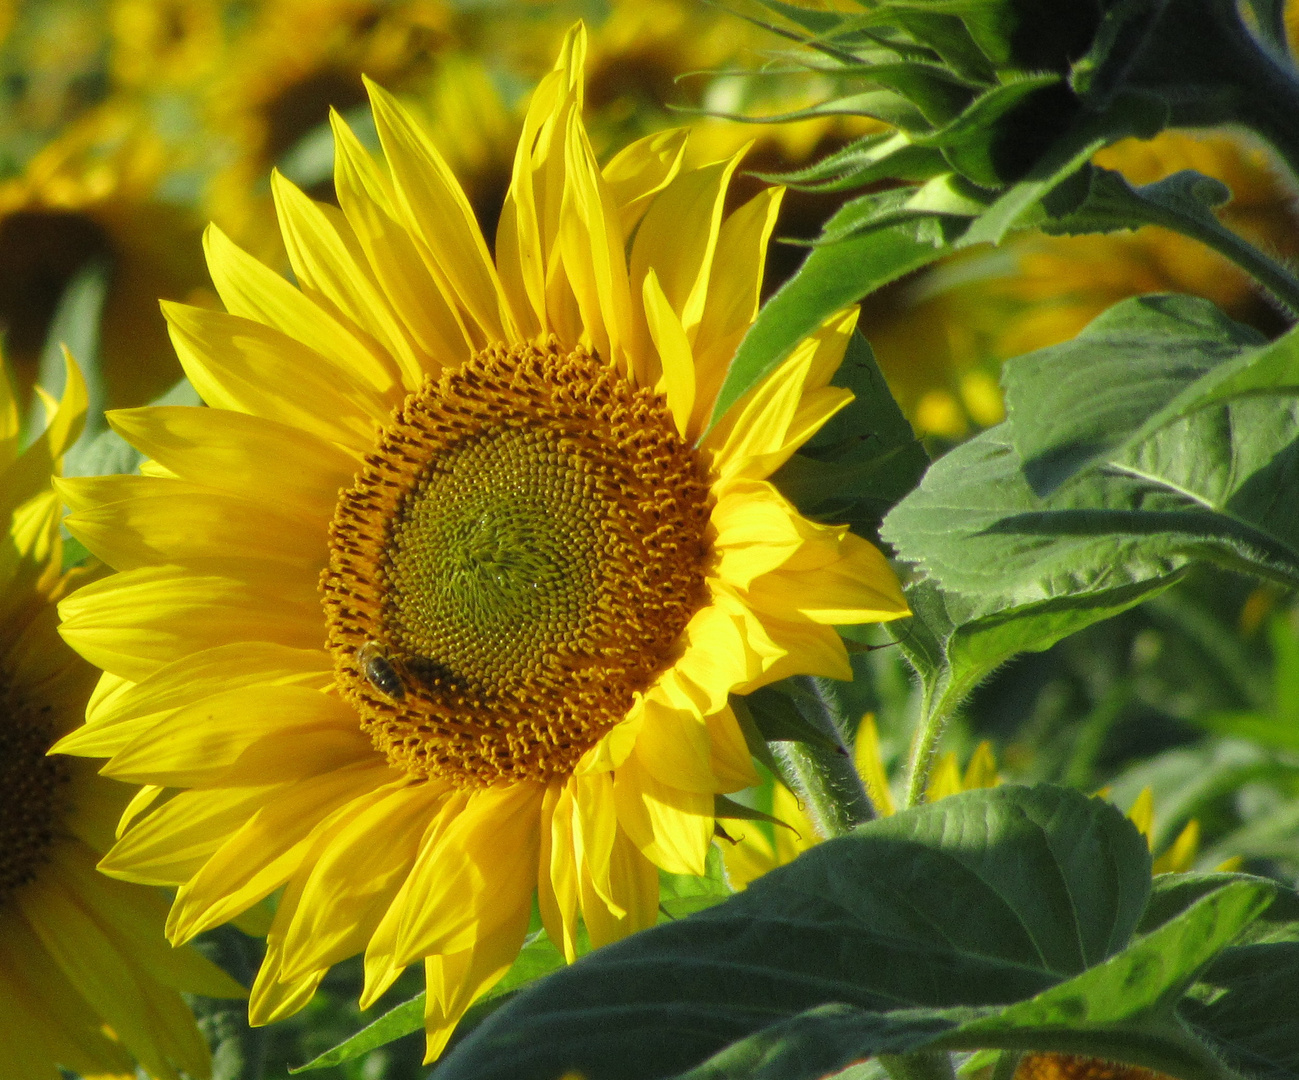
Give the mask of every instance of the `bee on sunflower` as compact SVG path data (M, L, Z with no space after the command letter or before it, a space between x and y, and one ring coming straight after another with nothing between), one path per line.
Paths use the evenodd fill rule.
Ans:
M895 619L908 613L897 579L879 550L846 529L805 520L766 479L852 397L829 384L852 332L856 311L838 312L711 428L712 407L733 351L756 315L764 253L781 194L766 190L726 216L726 191L739 157L683 171L681 133L649 136L598 168L581 120L585 33L579 25L531 99L491 259L467 201L427 134L388 93L370 88L386 168L335 118L338 209L317 204L278 177L273 185L296 288L210 230L208 263L227 312L166 305L178 356L209 408L154 408L114 413L112 425L151 459L140 475L66 481L70 531L119 573L81 589L61 605L65 640L106 671L81 730L60 742L61 752L106 757L105 775L147 784L157 800L132 823L101 865L123 880L180 886L166 930L179 943L281 890L249 1011L259 1025L300 1010L333 964L364 951L366 1008L414 961L426 966L428 1057L437 1056L466 1007L509 969L527 934L535 897L548 936L572 960L581 920L596 946L656 922L660 872L703 874L718 796L756 782L752 761L728 698L797 672L851 677L836 625Z
M115 823L133 795L129 786L96 775L91 763L46 751L79 723L98 674L61 641L56 631L56 602L91 573L82 569L63 574L59 531L60 505L50 482L62 456L79 433L86 409L85 387L74 365L68 364L66 390L41 435L20 452L19 410L6 373L0 373L0 510L4 523L0 632L0 1035L6 1080L58 1080L60 1067L89 1076L134 1075L135 1060L156 1080L209 1076L209 1052L180 991L219 997L243 997L246 991L191 948L171 949L163 937L167 901L154 890L109 879L96 872L96 863L113 843Z

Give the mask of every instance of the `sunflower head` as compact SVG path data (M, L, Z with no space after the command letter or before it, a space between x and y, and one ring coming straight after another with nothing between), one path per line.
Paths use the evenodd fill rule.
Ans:
M882 553L844 527L806 520L767 479L852 397L831 384L856 316L838 312L710 428L715 398L735 349L756 316L764 255L781 195L767 190L727 213L735 157L687 169L683 132L651 135L599 165L582 121L584 32L576 27L530 101L492 254L468 199L418 118L378 86L370 87L382 163L335 117L335 207L320 205L278 176L271 181L295 286L212 229L207 238L210 273L228 311L167 305L177 352L208 407L129 410L110 422L153 460L145 475L68 482L69 530L118 572L64 602L64 637L108 672L83 728L59 745L66 752L108 757L107 775L176 789L175 798L134 818L104 865L115 876L179 886L168 934L180 942L282 889L250 1011L259 1024L304 1006L333 963L364 950L366 1008L415 960L426 965L429 1053L436 1056L462 1012L514 962L536 906L550 937L571 960L582 924L598 946L656 921L659 872L702 874L714 832L716 796L757 781L730 697L801 671L845 679L852 673L834 625L897 618L908 609ZM197 857L171 858L192 812L203 822Z
M690 618L706 601L711 498L704 465L680 434L661 395L633 386L581 346L567 352L553 339L542 344L490 347L409 397L350 488L342 493L330 530L331 564L322 579L329 642L343 689L388 760L410 772L481 784L569 775L586 752L624 717L665 666Z

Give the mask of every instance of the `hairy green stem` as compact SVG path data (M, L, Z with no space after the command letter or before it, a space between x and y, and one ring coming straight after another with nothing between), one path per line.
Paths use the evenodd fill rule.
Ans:
M1283 264L1267 255L1231 230L1213 221L1203 220L1187 215L1170 215L1158 223L1201 242L1245 271L1279 302L1292 317L1299 316L1299 278Z
M937 746L948 722L964 699L970 687L964 680L958 684L948 683L932 687L926 686L922 700L920 721L913 739L904 795L903 808L918 806L924 799Z
M806 813L823 839L843 835L857 826L874 818L876 813L854 764L849 750L846 723L833 692L823 679L802 676L797 680L804 693L800 699L801 710L827 737L826 745L798 742L779 742L772 744L773 751L791 785L804 800Z

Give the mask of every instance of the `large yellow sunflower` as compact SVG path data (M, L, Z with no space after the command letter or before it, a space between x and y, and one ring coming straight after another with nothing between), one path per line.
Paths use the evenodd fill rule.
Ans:
M414 960L426 962L429 1054L436 1055L463 1010L510 966L526 934L535 894L547 933L573 958L580 918L597 946L656 921L659 872L703 873L717 796L757 780L728 697L796 672L851 677L836 625L900 617L907 607L884 556L846 529L804 520L765 479L852 396L830 385L856 314L838 313L710 430L704 430L730 357L756 313L763 255L781 193L768 190L724 218L725 193L738 158L682 172L680 133L648 137L598 168L580 119L584 31L576 27L530 103L492 261L466 199L428 136L388 93L371 88L386 168L338 122L335 181L342 210L317 204L280 179L273 185L297 289L211 230L208 265L229 313L167 305L179 357L210 408L157 408L116 413L111 422L152 459L144 475L68 481L69 529L120 574L84 588L62 604L64 638L106 671L83 729L59 744L64 752L111 757L103 772L159 791L102 864L125 880L180 885L167 932L181 942L283 888L250 1006L256 1024L300 1009L333 963L364 950L366 1007Z
M59 1080L59 1066L87 1075L134 1076L133 1058L157 1079L179 1080L178 1069L195 1078L209 1075L208 1050L179 991L227 997L243 997L243 989L189 948L171 949L162 934L168 905L158 891L104 878L94 867L113 842L115 823L133 793L128 786L96 775L90 763L47 752L54 742L79 724L98 673L58 639L55 603L82 574L62 575L58 500L50 484L51 472L80 429L86 406L85 387L70 364L65 393L45 432L24 452L18 453L19 410L6 378L0 372L0 515L5 539L0 557L0 831L0 1039L6 1080Z

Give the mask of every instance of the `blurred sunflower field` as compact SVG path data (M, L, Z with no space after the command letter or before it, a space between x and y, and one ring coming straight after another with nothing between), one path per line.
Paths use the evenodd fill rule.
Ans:
M1299 1080L1299 14L1282 0L15 0L0 4L0 610L0 1080L886 1080Z

